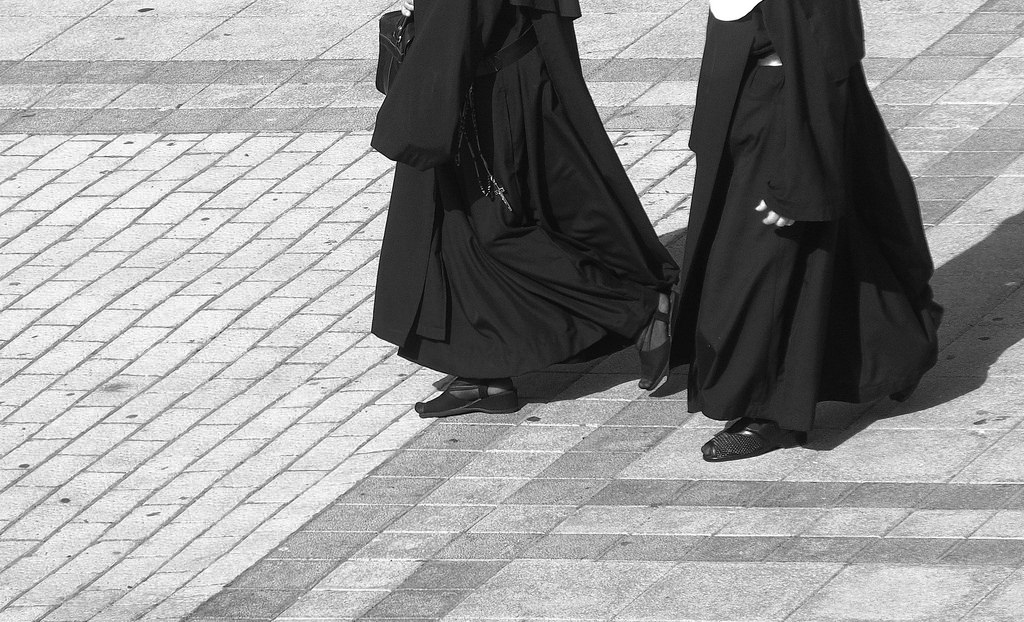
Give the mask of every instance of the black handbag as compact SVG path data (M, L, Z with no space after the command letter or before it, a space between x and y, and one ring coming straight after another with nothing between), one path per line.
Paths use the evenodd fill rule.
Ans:
M386 96L390 87L412 42L415 30L412 16L405 16L399 11L384 13L380 20L380 47L376 79L376 89Z

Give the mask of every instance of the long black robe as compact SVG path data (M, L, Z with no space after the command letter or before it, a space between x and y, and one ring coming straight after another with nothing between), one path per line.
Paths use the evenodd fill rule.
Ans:
M575 0L418 0L416 10L416 39L379 113L372 146L398 163L380 260L372 330L378 337L399 345L402 356L443 372L472 377L505 377L532 371L569 359L606 352L632 342L655 310L658 292L669 288L679 271L659 241L608 138L583 79L572 21L580 12ZM512 210L482 192L478 177L483 164L469 153L475 133L459 131L461 112L471 85L483 158L507 193ZM517 62L492 75L475 77L479 62L524 34L532 26L539 45Z
M677 355L689 364L689 409L722 421L744 416L774 420L789 430L812 429L817 401L867 402L913 386L937 358L936 332L941 315L928 283L933 271L913 184L873 102L862 71L863 41L859 4L854 0L764 0L752 14L731 23L710 17L690 141L698 162L682 270L683 306L676 334ZM753 210L762 199L776 212L799 222L781 230L761 224L764 215ZM759 67L752 55L766 41L782 59L782 67Z

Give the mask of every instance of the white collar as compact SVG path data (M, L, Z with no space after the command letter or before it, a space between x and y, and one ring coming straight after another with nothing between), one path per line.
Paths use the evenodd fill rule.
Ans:
M753 8L759 4L762 0L710 0L710 9L713 16L720 21L735 21L749 14Z

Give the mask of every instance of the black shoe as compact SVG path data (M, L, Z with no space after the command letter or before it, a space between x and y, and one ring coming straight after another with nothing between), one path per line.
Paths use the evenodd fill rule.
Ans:
M509 379L504 379L491 383L476 382L457 378L438 396L426 402L417 402L414 408L421 418L441 418L472 413L500 414L516 412L520 409L517 392ZM489 387L494 386L499 387L506 384L509 388L498 393L489 394Z
M775 421L745 418L740 418L723 430L702 446L703 459L708 462L720 462L737 460L759 456L781 448L795 447L806 442L806 433L783 429Z
M656 309L648 325L638 338L637 345L640 367L640 379L638 384L641 389L648 390L653 390L669 375L674 327L678 314L680 293L676 287L668 294L668 311L663 311ZM651 341L656 323L661 323L665 325L665 341L653 347Z

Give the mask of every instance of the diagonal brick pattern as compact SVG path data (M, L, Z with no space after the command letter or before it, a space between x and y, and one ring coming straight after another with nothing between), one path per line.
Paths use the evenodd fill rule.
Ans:
M629 351L589 365L558 366L516 380L529 403L518 415L469 417L430 425L408 412L442 377L398 359L392 347L368 335L375 268L392 170L367 144L379 98L371 85L377 16L390 1L326 0L299 4L268 0L8 0L0 6L0 209L0 621L174 621L415 619L1016 620L1024 587L1024 486L1021 373L1024 162L1024 4L1017 0L960 0L944 4L865 0L869 81L917 183L938 269L934 285L947 310L941 360L910 402L857 408L828 405L830 428L816 432L809 446L746 463L707 466L697 452L715 424L685 413L681 375L654 398L635 389L635 361ZM660 235L678 251L695 164L686 146L707 8L696 0L622 3L592 0L579 24L586 74L617 149Z

